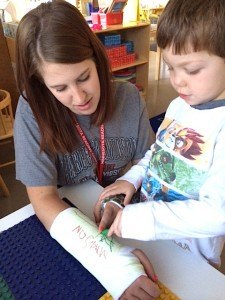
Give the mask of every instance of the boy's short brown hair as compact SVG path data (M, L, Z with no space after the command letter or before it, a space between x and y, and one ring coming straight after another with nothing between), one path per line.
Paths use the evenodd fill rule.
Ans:
M159 47L163 49L172 46L174 54L188 53L190 50L195 52L204 50L220 57L225 58L225 0L170 0L166 6L158 22L157 35L157 42Z

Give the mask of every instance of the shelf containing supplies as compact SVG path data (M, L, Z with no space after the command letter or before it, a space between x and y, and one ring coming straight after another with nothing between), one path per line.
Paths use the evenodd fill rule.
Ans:
M107 28L100 30L94 31L99 37L100 39L102 35L112 34L116 34L121 35L121 39L124 41L132 41L135 55L135 59L131 63L125 64L119 65L121 66L112 67L113 72L133 67L137 68L136 69L136 85L144 87L142 93L145 99L147 98L148 88L149 59L150 35L150 23L146 22L132 22L125 24L113 25L107 26Z
M136 59L133 63L120 66L121 67L115 67L111 70L116 71L121 70L126 68L135 67L133 66L138 66L148 63L148 61L143 59Z

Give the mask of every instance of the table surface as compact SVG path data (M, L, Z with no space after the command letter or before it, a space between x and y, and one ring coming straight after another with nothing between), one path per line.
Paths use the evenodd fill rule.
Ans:
M116 239L123 244L139 248L143 250L150 259L158 276L160 281L166 285L170 290L183 300L220 300L225 299L225 276L204 261L198 258L189 252L185 251L170 241L151 241L147 242L124 239ZM93 205L96 201L103 188L93 181L89 181L78 185L73 185L64 187L59 189L60 197L66 197L76 205L81 211L92 219L93 219L93 215L92 211ZM0 224L0 232L7 229L34 214L34 210L30 204L1 219Z

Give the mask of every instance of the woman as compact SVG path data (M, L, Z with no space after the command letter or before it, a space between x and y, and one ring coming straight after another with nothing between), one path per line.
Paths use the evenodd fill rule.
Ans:
M112 84L109 63L102 44L92 32L82 16L76 8L65 1L54 1L50 3L42 4L24 16L18 27L16 41L17 84L21 94L16 112L15 129L16 175L26 186L29 198L39 219L61 245L69 251L64 243L63 238L55 228L61 228L60 224L65 225L70 218L69 207L58 195L57 186L78 183L92 178L104 186L118 178L130 162L138 161L144 154L152 140L146 110L135 87L130 84ZM137 297L151 299L159 293L157 287L150 278L139 274L136 278L121 289L121 299ZM134 250L134 254L139 258L145 269L146 273L152 277L153 272L149 262L141 251ZM131 261L135 255L130 253ZM77 255L70 253L78 259Z

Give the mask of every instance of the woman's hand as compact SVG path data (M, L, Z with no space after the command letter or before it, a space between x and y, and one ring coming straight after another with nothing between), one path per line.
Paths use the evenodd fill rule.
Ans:
M110 196L118 195L120 194L124 194L125 196L124 201L124 205L126 205L131 202L132 197L136 191L135 187L129 182L125 180L117 180L117 181L110 185L105 188L101 194L99 198L100 201Z
M144 253L144 252L138 249L133 250L133 254L137 256L143 266L147 276L142 275L138 278L126 289L122 295L121 294L120 300L134 300L132 299L138 300L136 299L145 300L151 300L156 298L160 296L160 291L158 286L156 282L158 280L153 268L148 258Z

